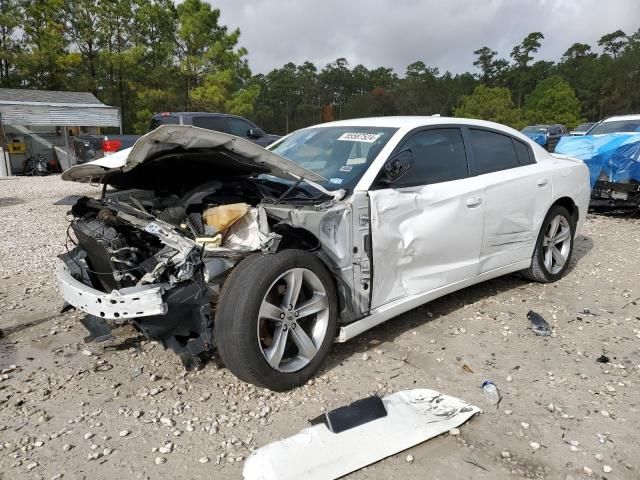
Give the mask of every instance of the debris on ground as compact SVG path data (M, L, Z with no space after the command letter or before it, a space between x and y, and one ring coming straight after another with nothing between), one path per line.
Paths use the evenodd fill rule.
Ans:
M407 449L459 426L481 410L459 399L429 389L416 389L397 392L382 398L372 397L361 400L327 413L325 418L334 419L334 426L341 425L346 428L330 428L331 421L316 424L291 437L271 443L257 450L247 459L242 475L247 480L291 480L303 478L310 480L335 479ZM413 462L413 456L409 456L407 462Z
M481 386L485 398L490 404L497 405L501 401L501 397L497 387L491 380L485 380Z
M527 317L531 323L532 327L531 327L535 334L539 336L549 336L551 333L550 327L548 323L542 316L532 310L528 310Z

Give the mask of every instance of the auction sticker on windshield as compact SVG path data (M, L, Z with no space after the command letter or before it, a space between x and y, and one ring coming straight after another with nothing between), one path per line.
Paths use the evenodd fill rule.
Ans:
M356 132L344 132L337 140L344 141L361 142L370 143L374 143L379 137L380 139L381 134L376 134Z

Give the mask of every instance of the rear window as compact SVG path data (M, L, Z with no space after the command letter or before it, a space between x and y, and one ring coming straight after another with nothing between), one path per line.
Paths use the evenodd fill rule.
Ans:
M152 117L150 124L149 131L154 130L161 125L170 124L179 124L179 118L174 115L157 115Z
M497 133L483 130L470 129L471 141L474 154L474 174L478 175L517 167L519 163L511 137Z

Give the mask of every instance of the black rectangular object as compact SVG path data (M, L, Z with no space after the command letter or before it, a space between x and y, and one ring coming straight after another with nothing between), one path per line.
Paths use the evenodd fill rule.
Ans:
M381 398L377 396L373 396L362 399L356 401L347 406L341 407L325 413L309 421L313 425L324 423L331 432L335 433L339 433L383 417L387 416L387 412Z

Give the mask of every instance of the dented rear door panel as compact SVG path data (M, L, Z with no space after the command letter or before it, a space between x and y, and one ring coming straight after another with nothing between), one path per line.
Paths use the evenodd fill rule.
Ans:
M484 232L480 257L479 273L485 272L531 258L533 253L540 226L551 203L552 193L551 173L539 164L534 164L486 174L478 176L486 183L486 206Z

